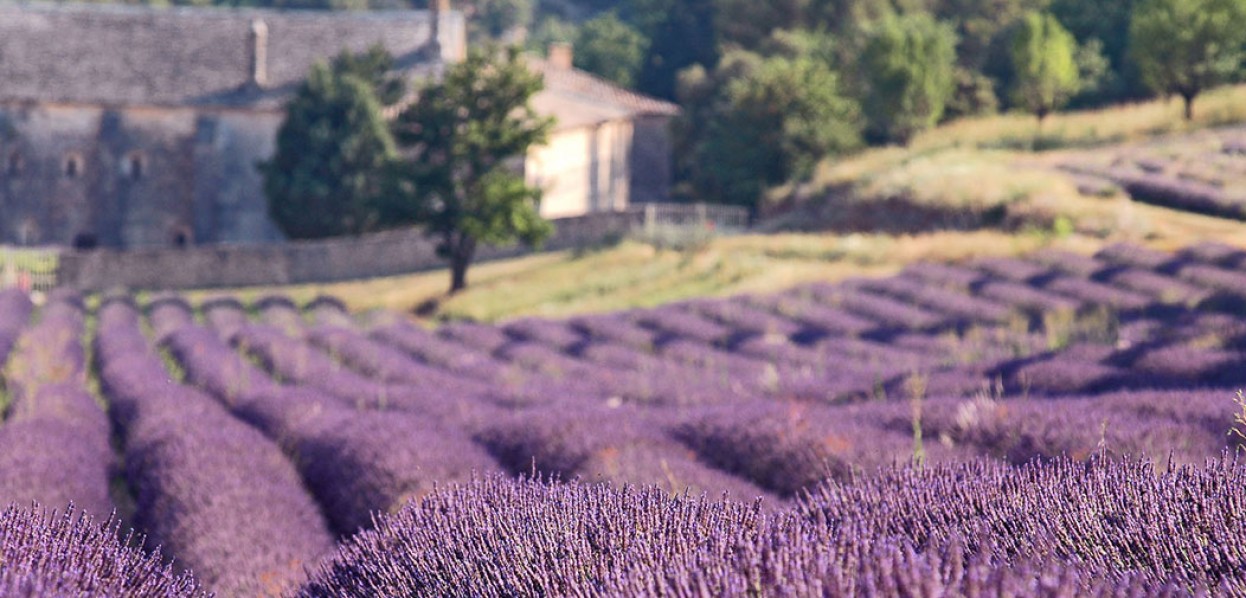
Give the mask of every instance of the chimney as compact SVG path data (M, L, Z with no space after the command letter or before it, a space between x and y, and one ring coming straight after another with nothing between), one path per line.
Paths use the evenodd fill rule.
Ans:
M430 31L429 38L425 44L423 51L425 55L438 60L442 59L441 32L441 23L443 15L451 10L450 5L450 0L429 0L428 4L428 8L430 15Z
M572 44L565 42L554 42L549 45L547 60L551 67L560 70L571 70L573 63L573 48Z
M263 87L268 83L267 70L268 28L263 19L252 19L249 37L250 73L250 84L256 87Z

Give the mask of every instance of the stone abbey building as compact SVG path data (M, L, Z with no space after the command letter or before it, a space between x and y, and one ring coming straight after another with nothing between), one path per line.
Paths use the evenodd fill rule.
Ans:
M196 8L160 8L95 4L0 3L0 244L121 248L125 249L274 242L283 238L269 218L257 163L271 155L287 102L315 62L328 60L343 50L361 52L379 43L395 56L398 69L411 78L432 76L467 53L464 15L449 9L449 0L435 0L430 11L334 12ZM634 199L651 200L665 196L669 174L668 124L677 107L618 88L571 67L570 47L532 61L532 67L545 74L546 88L533 101L539 111L558 117L558 126L546 147L536 149L523 161L527 179L547 190L541 212L550 218L621 209Z
M281 238L268 217L257 162L271 155L285 104L314 62L330 58L341 50L363 51L379 42L396 56L399 66L415 75L431 72L464 54L464 27L460 13L416 11L365 13L333 13L20 3L0 5L0 243L27 245L49 244L130 248L215 243L266 242Z

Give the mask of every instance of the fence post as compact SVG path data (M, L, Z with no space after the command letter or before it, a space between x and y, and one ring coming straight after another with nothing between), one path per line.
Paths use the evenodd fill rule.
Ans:
M0 247L0 288L7 288L13 286L16 282L15 277L14 265L10 257L10 252L6 249Z
M645 207L645 216L644 229L647 235L650 239L654 236L656 229L656 204L652 203L648 203Z

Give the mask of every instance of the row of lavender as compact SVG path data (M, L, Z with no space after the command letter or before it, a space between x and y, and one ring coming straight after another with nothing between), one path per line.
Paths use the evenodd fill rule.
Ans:
M1246 591L1246 555L1239 540L1246 527L1241 507L1246 468L1227 458L1202 467L1160 472L1147 464L1106 462L1033 464L1016 469L985 461L928 469L896 468L864 482L822 484L790 511L768 515L745 503L717 503L647 491L490 479L442 492L410 506L344 545L337 558L301 591L300 596L447 595L464 593L485 596L591 595L978 596L1145 596L1240 595Z
M1184 138L1169 138L1116 154L1097 152L1084 156L1078 156L1062 166L1066 170L1109 180L1124 189L1132 199L1177 209L1237 219L1246 219L1246 196L1243 192L1241 179L1246 170L1246 132L1239 126L1224 129L1200 132Z
M881 596L1175 596L1240 595L1246 591L1246 555L1239 540L1245 531L1246 467L1227 457L1201 467L1159 471L1147 463L1095 460L1082 464L1065 461L1012 468L985 461L925 469L893 468L870 480L822 483L789 511L767 514L753 504L671 495L658 490L520 480L494 476L437 490L394 515L380 517L376 529L352 537L291 594L304 597L439 596L694 596L717 595ZM90 521L8 509L0 517L0 590L7 596L83 595L202 596L193 579L175 575L156 558L126 546L111 524L98 529Z
M83 306L75 295L54 293L35 324L26 325L33 308L28 297L14 290L0 293L0 358L12 353L3 376L6 419L0 429L0 504L40 502L46 504L63 506L72 501L82 510L100 517L113 511L109 480L116 462L110 445L110 427L106 413L87 389L86 360L81 338L85 335Z
M912 456L915 418L932 441L923 450L929 460L961 461L983 453L1018 461L1044 456L1148 452L1196 461L1225 447L1230 404L1220 392L1177 389L1064 397L1060 411L1038 401L989 395L949 401L915 383L912 371L947 372L944 338L977 332L975 356L993 366L977 370L990 376L1019 361L1048 359L1045 314L1065 310L1078 314L1105 306L1122 322L1144 317L1180 327L1162 307L1206 300L1200 296L1147 296L1118 282L1147 277L1104 267L1078 277L1062 255L1057 270L1034 262L983 262L967 287L946 283L956 269L928 267L946 280L937 286L899 279L807 289L776 301L799 301L818 327L755 300L740 308L730 302L708 302L565 323L525 321L498 328L460 324L431 333L398 320L380 321L365 331L327 300L301 314L290 302L272 298L257 305L258 323L237 302L218 301L203 308L213 335L193 324L187 307L171 299L151 311L152 324L194 384L210 389L236 413L288 447L296 463L319 463L301 472L339 533L359 526L324 488L352 488L357 513L396 508L403 498L428 492L431 480L456 480L500 465L513 473L536 472L626 482L659 483L668 490L729 490L737 497L766 496L776 522L790 516L771 495L794 496L830 475L847 475ZM941 575L941 583L1020 583L1060 570L1058 586L1116 592L1135 584L1177 592L1201 585L1233 584L1234 554L1208 553L1206 537L1175 548L1140 544L1160 523L1150 519L1121 520L1129 505L1105 511L1116 535L1096 516L1084 521L1070 511L1049 537L1037 507L1054 501L1078 471L1071 466L1051 473L1031 510L999 512L1016 499L978 499L977 513L998 513L990 517L942 515L941 526L880 526L897 520L892 487L875 487L876 512L845 515L846 504L831 500L845 488L833 485L793 512L833 526L784 530L775 537L748 523L723 526L726 546L740 530L767 546L797 546L795 551L736 561L778 563L781 571L736 570L696 548L682 566L640 557L664 546L608 547L610 530L564 521L529 550L566 550L555 529L587 529L588 552L560 567L505 566L503 545L524 545L504 532L533 533L534 524L519 512L558 522L531 494L565 491L485 481L439 505L430 497L425 518L400 519L346 547L333 570L306 588L311 593L374 592L381 577L397 574L408 591L455 588L472 579L493 579L479 593L577 593L613 588L650 589L676 582L659 571L683 571L685 588L739 589L759 582L786 590L862 591L876 583L894 589L931 583L943 560L969 564L977 576ZM582 490L577 503L598 506L564 516L658 524L644 509L621 519L607 498ZM931 504L967 504L941 495L957 485L942 481L933 495L919 482L892 479L886 482L911 489L912 521ZM911 395L930 394L917 415L906 400L829 405L852 396L881 398L902 379ZM966 491L970 498L1007 485L1001 473ZM1181 271L1159 263L1137 270L1180 281ZM1104 472L1090 473L1080 491L1106 488ZM861 544L835 545L843 530L860 530ZM479 517L494 523L493 538L474 537ZM1027 535L1013 538L1020 512L1031 514ZM864 546L890 546L891 559L861 553ZM271 379L227 348L226 341L264 367ZM1014 579L1000 571L1021 561L1033 564ZM1119 475L1143 485L1146 476L1128 469ZM622 570L631 578L580 576ZM1208 494L1214 505L1228 493L1228 485ZM824 545L844 548L833 556L817 553ZM1026 330L1016 330L1016 313L1028 320ZM554 495L549 505L578 504ZM413 548L393 555L394 541ZM361 478L388 482L360 487ZM939 470L959 480L965 471ZM1217 512L1201 502L1197 514ZM354 491L382 486L387 492Z
M136 307L114 300L100 311L95 347L101 381L126 459L125 477L136 499L135 522L216 588L251 594L291 587L301 580L303 566L326 554L333 533L344 536L367 524L373 512L390 510L442 483L497 469L662 485L666 490L730 491L734 497L772 496L762 504L769 510L829 475L844 477L913 456L918 429L928 441L920 450L931 461L961 461L982 453L1020 462L1038 456L1143 453L1196 461L1226 446L1231 404L1222 390L1101 393L1062 398L1058 410L1045 398L1011 398L1020 377L1002 378L1011 368L1055 361L1062 352L1034 353L1050 340L1049 313L1083 314L1106 304L1122 326L1148 318L1177 331L1188 321L1185 304L1232 305L1233 292L1124 301L1130 291L1114 285L1122 261L1171 287L1194 272L1227 288L1237 257L1222 248L1202 247L1150 264L1146 253L1111 250L1092 263L1061 256L1056 269L1037 261L982 262L972 268L922 267L893 279L805 289L779 298L708 302L565 322L523 321L500 328L456 324L432 333L399 320L380 319L364 331L332 301L316 302L304 313L280 298L260 302L257 323L238 302L216 301L201 308L211 330L196 325L189 305L172 297L147 306L153 336L177 359L187 384L152 385L170 374L142 332ZM1062 304L1027 308L988 298L1013 277L1012 289ZM972 384L949 379L1000 376L1001 391L965 398ZM234 535L240 516L257 508L267 524ZM958 368L965 357L947 354L968 344L986 361ZM1070 351L1118 351L1117 346L1091 343ZM856 396L880 400L831 405ZM267 482L239 489L239 479ZM24 363L19 351L9 371Z
M320 325L310 328L289 302L265 301L259 310L268 328L248 322L242 306L220 301L205 310L220 334L253 355L283 380L312 387L352 404L415 410L462 428L511 471L658 481L707 480L703 483L671 483L676 488L755 490L710 477L696 466L709 465L781 496L790 496L829 473L842 475L912 456L914 424L926 434L925 456L940 461L984 453L1018 462L1063 454L1085 456L1096 450L1133 454L1171 455L1181 461L1197 461L1226 447L1232 405L1228 389L1186 389L1189 379L1148 375L1091 388L1076 387L1058 411L1044 401L1004 396L1047 393L1062 377L1077 378L1079 366L1099 374L1112 366L1093 363L1086 354L1111 354L1117 345L1086 345L1019 359L1006 356L1041 344L1034 333L1022 329L1001 346L981 343L998 358L960 368L943 366L948 326L1004 326L1020 308L984 298L1027 290L1032 315L1105 306L1122 322L1150 319L1178 330L1187 323L1165 314L1194 293L1168 297L1175 290L1196 288L1178 278L1138 268L1126 273L1111 263L1116 247L1100 261L1048 255L1040 261L996 260L977 264L975 269L925 266L896 278L813 289L832 299L815 302L808 290L768 301L805 301L808 312L858 318L867 309L920 314L927 323L903 324L877 318L854 333L823 331L809 342L812 326L735 302L707 302L564 323L532 320L504 326L451 325L433 334L400 322L378 325L366 339L326 302L313 311ZM846 387L868 397L925 395L924 414L903 403L882 401L841 407L823 404ZM1170 281L1154 298L1110 284L1114 280ZM1181 271L1200 272L1210 268L1196 259L1213 247L1190 250ZM667 455L682 455L691 473L674 476ZM982 390L993 377L999 386Z

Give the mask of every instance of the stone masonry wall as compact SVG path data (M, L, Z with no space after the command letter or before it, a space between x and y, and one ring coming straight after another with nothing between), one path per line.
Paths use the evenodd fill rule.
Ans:
M404 274L443 267L445 263L435 255L435 244L416 228L379 233L356 238L263 245L223 245L141 249L130 251L103 249L92 251L68 251L60 257L58 284L84 291L97 291L120 287L129 289L170 290L197 288L217 288L338 281ZM555 220L556 232L544 247L547 251L590 246L624 236L641 222L642 212L633 211L598 214ZM477 261L520 255L530 250L513 246L496 248L481 247Z

